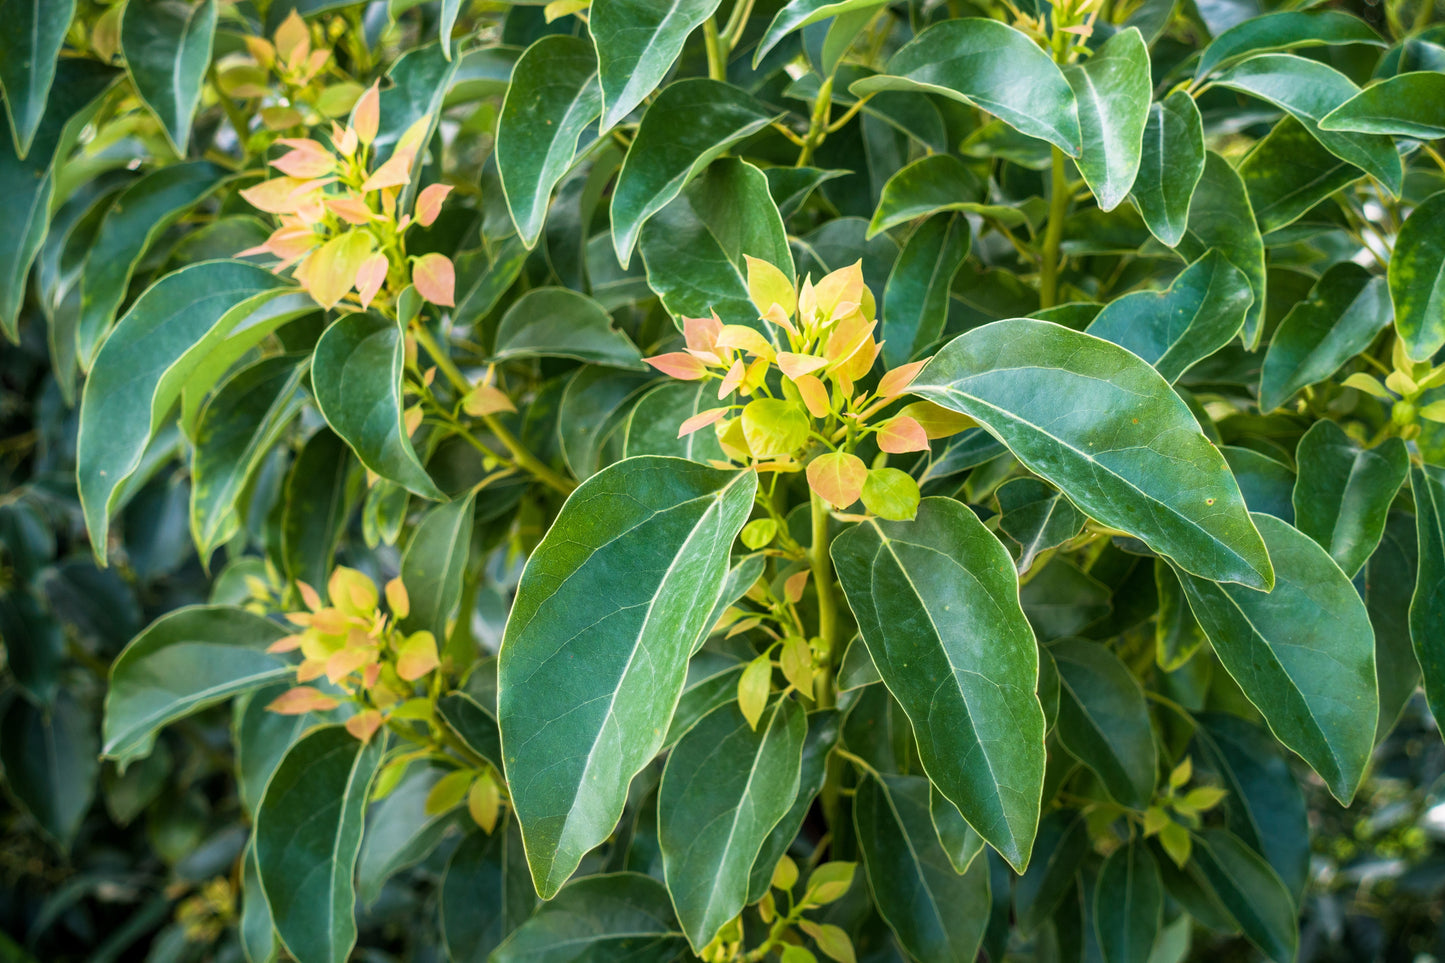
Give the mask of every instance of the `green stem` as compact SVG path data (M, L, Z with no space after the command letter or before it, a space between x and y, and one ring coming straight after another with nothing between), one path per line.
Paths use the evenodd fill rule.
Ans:
M838 607L830 555L829 521L830 515L827 505L816 492L810 492L811 524L811 540L809 555L812 579L817 597L819 635L825 655L814 689L819 708L830 708L836 704L834 673L840 654L841 641L838 636ZM821 805L826 823L836 839L843 820L841 801L844 768L838 759L830 757L821 794Z
M754 0L737 0L723 30L723 36L729 51L736 48L746 27L748 18L752 11L754 4Z
M822 82L810 121L810 126L804 140L796 166L805 167L811 160L813 151L825 138L831 114L833 79L831 75Z
M1064 222L1067 215L1070 201L1070 191L1067 179L1064 154L1058 147L1052 147L1051 194L1041 262L1040 308L1049 308L1058 304L1058 279L1061 258L1060 253Z
M719 34L715 19L710 17L704 24L704 38L710 79L726 82L726 74L727 52L724 48L724 43Z

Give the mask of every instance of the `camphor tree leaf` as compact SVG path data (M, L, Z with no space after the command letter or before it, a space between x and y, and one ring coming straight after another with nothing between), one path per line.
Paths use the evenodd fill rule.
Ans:
M1357 94L1359 89L1343 74L1328 65L1291 54L1263 54L1250 58L1216 76L1213 83L1266 100L1291 114L1333 154L1369 173L1393 193L1399 194L1403 177L1402 163L1392 141L1385 135L1326 131L1319 127L1318 121Z
M719 471L673 458L647 456L623 460L590 477L571 496L527 563L504 635L499 662L499 717L508 783L538 893L552 898L586 853L611 833L624 805L629 781L659 750L685 679L686 663L727 578L729 549L750 512L757 483L755 473Z
M179 155L184 156L189 142L191 126L207 70L210 65L217 14L217 0L153 0L126 5L121 19L120 42L127 68L138 94L159 120L169 140Z
M552 191L572 164L582 132L600 115L602 104L596 57L591 44L579 38L556 34L543 37L526 50L516 63L497 124L496 151L497 167L512 218L523 241L531 248L541 233Z
M1432 140L1445 136L1445 73L1421 70L1398 75L1366 88L1322 118L1319 125L1324 131L1349 131Z
M51 839L68 851L92 802L99 775L93 714L85 704L77 702L68 692L61 691L49 707L36 707L20 695L12 695L0 719L0 763L4 768L7 789Z
M1395 314L1395 327L1410 357L1415 360L1427 360L1445 345L1445 219L1445 192L1439 192L1424 200L1410 213L1397 236L1388 269L1389 291Z
M999 529L1020 544L1021 550L1017 565L1019 571L1027 571L1039 553L1063 544L1081 532L1087 520L1059 490L1035 478L1018 478L1006 482L995 493L999 506Z
M1301 439L1295 455L1299 471L1292 498L1297 528L1323 546L1351 579L1372 555L1383 533L1389 508L1409 472L1409 455L1403 440L1392 437L1369 449L1352 439L1334 421L1320 420L1310 427Z
M1072 888L1080 863L1091 848L1085 821L1078 812L1056 809L1041 818L1037 842L1039 857L1015 883L1014 899L1019 927L1024 934L1032 934L1051 917L1058 906Z
M1099 522L1128 532L1185 568L1212 579L1268 589L1274 578L1262 539L1250 521L1240 491L1222 456L1201 432L1192 413L1158 373L1132 353L1112 343L1041 320L1011 319L984 325L955 338L930 361L909 389L916 395L972 417L1003 441L1026 466L1063 490L1077 507Z
M1111 211L1129 194L1140 168L1143 135L1150 116L1151 88L1149 53L1139 29L1131 27L1114 34L1083 62L1066 68L1064 74L1077 99L1083 147L1076 164L1103 211Z
M385 739L379 737L363 744L341 725L318 727L293 745L273 774L257 812L254 834L259 877L278 933L287 951L300 963L344 963L356 941L354 870L361 843L366 806L372 781L382 760Z
M1411 467L1410 480L1416 508L1416 523L1418 546L1418 567L1416 584L1409 608L1409 624L1414 650L1422 672L1422 681L1432 712L1445 710L1445 468L1427 464Z
M613 367L642 369L641 354L627 336L613 327L612 318L600 304L584 295L558 286L532 289L516 300L503 316L496 334L494 360L533 357L564 357Z
M392 85L380 91L380 116L377 135L372 147L376 163L381 163L390 158L401 137L418 122L425 121L423 143L430 143L435 133L443 103L459 65L457 58L450 58L448 48L442 43L434 43L408 50L398 57L386 73ZM413 160L410 183L403 187L398 198L398 209L411 210L422 182L419 174L428 154L422 152ZM276 10L276 2L269 9Z
M1187 227L1177 246L1179 252L1188 262L1198 260L1211 248L1216 248L1248 278L1254 299L1245 317L1243 337L1246 348L1254 350L1262 337L1266 287L1264 245L1244 184L1239 175L1223 157L1208 151L1203 171L1190 202Z
M1177 276L1165 292L1142 291L1122 296L1108 303L1086 330L1090 334L1121 345L1150 363L1165 379L1173 383L1192 365L1223 347L1240 331L1253 297L1247 278L1217 250L1212 250Z
M1095 885L1092 915L1101 954L1105 963L1148 963L1156 936L1162 925L1164 890L1157 863L1141 839L1115 849L1103 862Z
M1420 661L1414 652L1409 623L1410 602L1417 585L1418 557L1417 518L1397 509L1389 514L1382 540L1355 583L1365 601L1375 633L1377 678L1380 706L1376 735L1377 744L1390 732L1419 687L1421 679Z
M701 950L746 904L752 867L772 829L790 809L798 792L803 746L808 727L805 711L795 699L782 698L752 727L733 700L700 719L671 750L658 792L658 832L669 894L694 951Z
M499 825L490 835L473 831L458 845L447 865L440 887L439 899L442 933L449 958L457 963L485 963L492 950L531 916L537 901L528 872L516 819L507 817L505 826Z
M1330 377L1346 362L1369 346L1379 332L1390 323L1392 312L1386 282L1359 265L1346 261L1330 266L1312 288L1307 299L1296 304L1276 328L1261 368L1260 409L1267 412L1281 406L1301 389Z
M706 317L713 310L724 323L762 327L758 310L748 296L746 255L768 261L790 278L796 273L783 222L768 190L767 179L757 167L735 158L718 158L678 196L642 226L639 248L647 273L647 282L679 325L683 317Z
M889 275L883 296L883 357L888 368L895 368L925 352L941 335L946 317L951 285L971 246L971 229L967 220L961 217L946 215L927 219L909 236Z
M716 11L721 0L684 0L678 3L659 4L625 0L596 0L589 9L588 24L596 49L603 108L600 130L604 133L623 120L661 83L680 54L689 35Z
M1384 46L1384 42L1372 28L1351 14L1332 10L1274 12L1251 18L1220 33L1200 57L1195 73L1196 78L1203 78L1223 65L1248 55L1310 46L1356 44Z
M281 523L281 551L283 566L288 577L318 587L325 584L331 569L331 562L357 497L361 478L347 446L333 431L323 427L312 434L296 457L284 487Z
M1269 594L1213 583L1186 573L1180 576L1191 607L1223 665L1263 715L1276 737L1319 773L1336 798L1347 804L1354 794L1369 758L1378 708L1374 658L1374 635L1363 601L1333 559L1309 537L1271 515L1253 515L1276 565L1277 584Z
M912 163L893 174L883 188L878 205L868 227L867 238L911 220L947 211L976 211L984 208L986 187L961 160L951 154L932 154Z
M775 15L755 48L752 64L754 70L779 41L792 32L818 22L844 14L870 10L882 5L885 0L789 0Z
M618 176L611 203L611 233L619 263L627 267L644 223L671 202L693 178L730 147L766 127L779 115L739 88L709 78L691 78L674 83L663 89L647 109Z
M651 389L638 400L628 416L624 444L624 456L649 455L668 455L703 463L725 457L713 431L707 429L696 431L682 437L677 436L678 426L698 413L717 406L716 389L707 381L690 383L668 380Z
M491 963L533 963L544 960L586 960L590 963L670 963L686 951L688 947L669 901L668 891L660 881L638 873L595 874L576 880L539 907L537 911L502 943L490 958Z
M1134 202L1151 233L1166 246L1173 247L1179 243L1185 233L1193 192L1204 172L1205 154L1202 118L1193 98L1187 91L1177 90L1150 107L1142 142L1140 165L1131 191Z
M928 780L919 776L878 776L870 774L861 778L854 800L853 813L857 837L875 906L910 956L916 960L943 963L972 963L976 958L989 917L990 891L987 859L975 859L966 873L958 875L939 841L930 816L930 788Z
M81 404L77 459L79 490L94 554L103 565L106 559L109 516L119 497L121 486L139 466L146 447L191 376L223 343L232 351L240 344L253 344L286 321L314 308L314 304L286 281L257 266L235 261L211 261L189 266L162 278L141 295L105 342L86 381Z
M437 639L445 639L447 622L456 614L462 593L462 582L471 546L476 493L470 491L464 496L430 509L415 529L402 557L400 575L409 597L410 612L399 626L406 632L431 631Z
M1285 115L1270 133L1257 143L1240 164L1238 172L1243 181L1261 231L1266 233L1288 226L1329 196L1364 176L1365 172L1332 154L1293 116Z
M1142 688L1126 666L1102 643L1079 639L1065 639L1048 646L1060 679L1059 717L1056 732L1064 747L1097 775L1110 795L1119 803L1133 809L1143 809L1153 797L1156 780L1156 751L1153 730Z
M892 523L873 518L847 530L833 541L832 556L846 595L878 673L910 718L925 772L981 836L1020 870L1027 865L1038 818L1044 767L1044 716L1035 695L1039 663L1033 634L1019 606L1017 584L1009 553L966 506L950 498L924 498L913 521Z
M311 380L318 408L334 432L349 445L366 468L422 497L440 501L446 498L426 472L410 442L404 422L402 387L406 344L397 322L371 313L355 313L330 324L317 342L313 358Z
M749 880L747 903L752 904L766 894L779 861L787 852L800 830L825 782L830 754L838 741L841 718L837 709L820 709L808 714L806 738L803 747L797 794L788 810L766 839L753 866ZM733 683L728 702L736 697L736 676L731 676Z
M1050 142L1071 156L1080 155L1082 141L1077 104L1072 90L1053 60L1032 40L1015 29L996 21L976 17L941 21L925 29L890 58L885 74L856 81L849 89L856 95L887 90L914 91L939 94L988 111L1027 135Z
M41 122L56 71L56 61L74 14L75 0L17 0L1 6L8 29L0 33L0 84L17 156L23 159L27 154Z
M286 656L266 652L267 647L287 634L287 626L234 606L190 606L173 611L157 620L127 645L113 665L105 705L103 753L122 765L149 754L157 731L170 723L216 703L287 677L294 667Z
M1196 837L1190 867L1205 883L1210 893L1232 916L1249 940L1275 963L1288 963L1296 959L1299 936L1296 906L1289 892L1266 861L1225 829L1206 829L1201 837Z

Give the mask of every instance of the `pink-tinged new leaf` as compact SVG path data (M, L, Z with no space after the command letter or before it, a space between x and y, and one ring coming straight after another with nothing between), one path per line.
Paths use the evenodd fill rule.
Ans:
M787 376L795 381L801 377L812 373L826 366L827 360L816 356L786 352L779 352L776 359L779 369Z
M723 379L719 388L718 397L721 401L735 391L742 383L747 372L746 368L742 360L738 359L732 365Z
M319 305L328 309L336 306L352 289L360 267L373 253L375 241L371 234L363 231L349 231L328 241L308 257L304 263L304 271L298 269L298 277Z
M929 446L927 433L921 424L912 417L900 415L890 419L881 426L877 434L877 442L882 451L894 454L928 450Z
M719 319L715 315L707 318L684 318L683 323L685 339L689 350L712 354L716 352L718 337L724 327Z
M373 83L358 99L353 109L351 126L361 144L368 145L372 144L379 129L379 90L378 83Z
M360 302L363 308L368 307L385 282L390 264L383 253L375 253L365 260L357 272L356 285Z
M325 200L326 207L343 220L352 225L363 225L368 223L376 216L362 198L350 195L345 196L329 197Z
M790 602L795 604L801 601L810 573L806 568L788 577L785 581L784 586L785 598Z
M828 390L821 380L813 375L804 375L793 380L805 405L812 416L819 419L827 417L831 410Z
M313 185L309 181L289 176L267 179L240 192L241 196L254 207L267 213L280 214L288 214L296 212L300 206L301 198Z
M290 176L300 178L320 178L332 173L335 167L335 158L324 146L315 140L300 138L281 139L278 143L291 148L287 153L272 162L273 166Z
M361 190L366 193L387 188L404 186L411 181L411 167L415 156L413 152L398 149L389 159L374 171L363 184Z
M421 191L415 205L415 218L417 223L424 227L429 226L435 221L440 212L444 200L453 189L450 185L438 184L432 184Z
M286 635L266 648L267 653L280 654L296 650L302 645L302 637L298 635Z
M371 738L384 722L381 712L372 708L356 714L346 721L345 727L352 736L364 743L369 742Z
M868 473L867 465L857 456L841 452L830 452L814 459L807 467L806 474L811 489L827 502L838 509L846 508L859 498Z
M922 426L930 440L948 437L977 426L977 422L967 415L957 413L928 401L918 401L907 405L899 414L912 418Z
M398 649L397 674L406 681L416 681L440 665L435 638L431 632L423 630L413 634L406 639Z
M915 379L928 360L924 359L919 361L911 362L890 370L880 379L877 390L878 397L886 399L902 395Z
M307 686L297 686L280 695L267 706L268 710L284 715L299 715L315 711L325 711L335 708L338 704L337 700L325 695L313 687Z
M455 270L451 260L445 256L437 253L430 253L415 259L412 274L412 282L424 299L436 305L449 307L454 306Z
M771 359L775 353L773 347L764 336L754 329L743 325L723 325L717 339L718 347L741 350L758 357Z
M677 437L682 438L721 419L730 410L724 406L703 411L685 420L680 426Z
M309 30L304 21L293 8L274 33L274 41L276 53L289 64L297 63L310 53L310 39Z
M671 352L643 359L648 364L664 374L677 379L687 381L698 380L706 376L707 369L703 362L687 352Z

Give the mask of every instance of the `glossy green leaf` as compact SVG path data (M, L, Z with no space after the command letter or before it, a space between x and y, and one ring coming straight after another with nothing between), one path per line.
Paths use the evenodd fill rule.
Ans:
M1274 963L1290 963L1296 958L1299 936L1296 907L1288 891L1266 861L1225 830L1210 829L1197 839L1193 852L1193 862L1215 897L1233 916L1249 939Z
M683 422L701 412L719 406L715 388L708 381L693 383L667 381L650 390L637 401L628 417L624 443L625 456L668 455L703 463L725 457L710 426L680 438L676 435Z
M945 211L977 211L984 207L986 187L960 159L948 154L933 154L907 165L892 175L884 186L879 202L868 228L868 238L906 222Z
M289 674L276 681L238 696L233 703L231 739L235 750L236 783L242 807L249 817L253 817L270 777L288 750L303 734L322 722L331 721L325 713L307 713L299 715L281 715L266 708L279 696L293 687L294 679Z
M1272 573L1264 545L1247 516L1239 489L1217 449L1203 435L1188 408L1158 373L1129 351L1103 340L1044 321L1011 319L976 328L951 341L924 369L909 390L921 397L975 418L1005 443L1025 465L1063 490L1080 510L1104 524L1129 532L1186 568L1210 578L1266 588L1272 584Z
M960 874L966 873L976 857L983 851L984 840L967 822L957 808L938 789L936 785L930 787L930 814L938 840L955 871Z
M456 963L486 963L489 955L504 939L531 916L537 901L529 876L516 820L508 817L505 826L499 825L491 835L473 831L458 845L447 865L439 896L442 935L449 958Z
M1418 555L1417 518L1399 510L1390 512L1380 544L1370 559L1362 575L1355 580L1365 602L1375 634L1377 678L1380 706L1376 737L1377 744L1389 733L1418 689L1421 679L1421 665L1414 652L1409 623L1410 602L1417 585Z
M1083 62L1066 67L1064 74L1077 99L1083 147L1076 164L1102 210L1111 211L1129 194L1140 168L1143 136L1150 117L1151 92L1150 57L1144 40L1137 28L1128 28L1112 35Z
M854 824L874 903L903 948L914 960L942 963L974 963L988 919L990 902L987 860L975 859L965 875L956 873L935 832L929 810L929 780L918 776L869 776L861 778L854 801Z
M751 870L769 833L790 809L798 792L802 752L808 725L799 702L786 698L778 700L753 729L734 702L723 706L699 720L671 750L658 793L658 830L668 889L688 939L695 951L705 947L722 927L746 906Z
M1048 649L1056 664L1060 680L1059 720L1055 731L1068 752L1094 771L1115 801L1132 809L1143 809L1153 798L1156 779L1156 751L1153 730L1143 690L1125 665L1102 643L1077 639L1054 642Z
M139 467L145 449L192 374L227 341L257 342L274 328L311 308L310 300L294 293L288 282L259 267L241 262L212 261L190 266L165 277L151 286L122 318L99 352L85 386L81 404L77 461L80 495L95 556L105 563L110 514L119 498L121 484Z
M1206 157L1201 114L1192 97L1185 91L1174 91L1162 100L1150 106L1142 142L1140 165L1132 190L1133 200L1152 235L1171 248L1180 242L1186 229L1193 193L1204 171Z
M120 41L127 68L138 94L157 117L178 154L184 156L189 142L191 126L211 58L217 15L217 0L202 0L198 4L185 0L152 0L144 3L127 4L121 19Z
M318 407L333 431L346 442L370 471L423 497L439 501L445 497L426 472L410 442L404 422L403 375L405 364L405 345L402 332L395 321L369 313L349 315L329 325L317 343L312 364L311 383Z
M1321 119L1320 128L1326 131L1347 131L1433 140L1445 136L1445 73L1421 70L1401 74L1365 88Z
M489 959L493 963L560 963L583 959L591 963L670 963L686 951L687 945L662 882L638 873L613 873L584 877L565 887L508 937Z
M579 480L585 479L618 458L631 403L655 381L648 373L595 366L578 368L568 380L559 404L557 436L563 459L572 475Z
M40 705L47 706L51 704L60 685L60 674L65 665L65 639L61 623L46 609L36 595L20 587L0 595L0 639L4 640L6 661L18 684Z
M427 808L428 795L440 780L451 771L441 767L416 763L408 767L400 782L383 798L370 806L356 866L357 898L361 906L370 906L376 903L387 880L396 873L425 859L462 818L468 818L462 810L454 809L428 813Z
M156 732L169 723L238 694L258 688L288 675L293 667L288 657L266 652L267 647L287 634L286 626L239 608L227 606L190 606L163 616L130 642L112 667L104 721L104 754L123 764L149 754Z
M856 95L885 90L916 91L939 94L988 111L1027 135L1046 140L1073 157L1080 154L1082 141L1077 101L1067 81L1047 53L1024 34L1000 22L976 17L942 21L928 28L890 57L885 74L855 82L850 89Z
M1092 914L1100 951L1105 963L1149 963L1155 939L1162 925L1164 890L1157 863L1142 840L1115 849L1103 862L1095 885Z
M516 63L497 124L496 159L511 216L523 241L531 248L541 233L551 194L572 163L581 134L601 114L602 98L597 71L597 59L590 42L571 36L548 35L529 47Z
M38 708L19 695L11 697L0 719L0 765L4 766L6 789L48 836L68 851L91 804L100 775L93 714L84 704L77 703L69 693L62 691L50 708Z
M272 963L278 958L279 946L275 936L270 910L265 901L255 860L253 845L248 841L244 854L241 887L241 911L238 929L242 950L248 963Z
M1267 233L1287 226L1300 218L1322 201L1365 175L1363 171L1330 153L1314 137L1307 128L1292 116L1286 115L1265 138L1258 142L1240 164L1239 170L1261 231Z
M465 496L432 508L418 524L402 556L400 576L409 596L410 608L408 616L400 622L400 627L409 633L424 630L431 631L437 639L446 638L446 625L456 614L462 595L462 583L471 547L475 509L475 492L468 492Z
M1284 405L1298 390L1328 378L1350 359L1367 348L1379 332L1390 323L1392 312L1386 282L1353 262L1342 262L1332 265L1313 286L1307 299L1296 304L1280 323L1273 336L1261 368L1260 409L1267 412Z
M1202 78L1216 70L1220 66L1248 55L1311 46L1357 44L1383 46L1383 42L1375 31L1357 17L1341 11L1326 10L1274 12L1250 18L1222 32L1208 46L1199 60L1195 73L1196 78Z
M598 72L604 107L599 129L605 132L622 121L663 81L680 54L689 35L716 11L721 0L688 0L665 4L647 3L636 0L596 0L589 9L588 25L597 51Z
M1019 572L1028 571L1039 553L1063 544L1081 532L1087 519L1058 489L1036 479L1020 478L1005 483L996 492L999 509L999 529L1022 546L1017 565Z
M499 663L499 711L508 783L539 894L553 896L589 850L608 836L621 813L629 782L659 749L684 682L687 661L727 577L729 547L751 511L757 476L750 472L725 472L670 458L647 456L621 461L586 480L571 497L528 561L506 629Z
M1015 883L1014 899L1019 927L1026 934L1032 934L1051 917L1072 888L1079 866L1090 848L1086 822L1076 810L1056 809L1041 818L1037 842L1039 857Z
M1409 471L1409 456L1404 442L1394 437L1368 449L1347 435L1334 421L1322 420L1314 423L1300 440L1296 453L1299 475L1293 494L1296 527L1325 548L1349 577L1353 578L1374 551L1384 531L1388 511Z
M748 296L746 255L773 263L790 279L794 274L793 259L782 220L768 190L767 178L755 166L734 158L723 158L715 161L679 195L642 226L639 245L649 284L673 318L706 317L714 311L724 323L762 327L758 310Z
M291 579L305 582L318 589L325 584L331 570L331 561L359 493L361 478L346 444L332 431L322 427L307 440L293 464L284 487L281 526L281 551L285 573Z
M627 267L644 223L670 203L680 192L717 157L740 141L765 128L778 114L739 88L708 78L692 78L675 82L662 90L646 111L619 174L611 201L611 233L619 263Z
M640 353L627 336L614 328L611 316L595 300L564 288L545 287L532 289L515 301L503 317L497 330L494 360L534 357L562 357L621 368L642 368Z
M280 355L262 359L238 371L221 385L199 414L192 465L190 529L200 557L206 559L239 529L238 503L259 466L301 409L306 396L300 385L307 368L295 355Z
M687 680L670 724L664 748L673 745L701 719L723 705L737 701L739 682L747 663L725 656L718 656L715 661L706 654L690 662Z
M1019 606L1013 565L1007 551L966 506L949 498L924 499L911 523L870 520L845 531L833 541L832 554L839 578L878 672L911 721L923 765L932 780L984 839L1020 870L1027 865L1037 822L1044 769L1043 716L1035 692L1039 667L1035 640Z
M1392 141L1385 135L1325 131L1318 126L1321 119L1354 96L1359 90L1346 76L1328 65L1290 54L1263 54L1248 59L1216 76L1213 83L1263 99L1290 113L1333 154L1369 173L1396 195L1401 190L1403 167Z
M1415 502L1418 546L1418 574L1409 609L1410 632L1416 656L1422 671L1424 690L1433 712L1445 708L1445 562L1445 470L1435 464L1411 467L1410 480Z
M1257 347L1262 334L1266 289L1263 241L1242 180L1237 172L1218 154L1207 152L1203 171L1190 202L1187 226L1184 235L1177 246L1179 253L1189 261L1199 260L1211 248L1216 248L1248 278L1254 299L1246 315L1243 334L1244 345L1251 350Z
M1428 198L1415 207L1399 230L1388 268L1389 291L1395 314L1395 327L1411 359L1427 360L1445 345L1445 220L1445 191Z
M954 216L930 217L910 235L889 274L883 297L883 359L888 368L895 368L924 353L941 336L946 318L951 285L971 246L971 229L966 219Z
M435 135L443 104L459 65L458 58L450 58L448 48L441 43L430 43L404 51L392 64L386 75L391 84L380 91L380 122L372 150L376 163L388 160L401 137L416 124L423 121L421 143L429 144ZM427 161L427 153L422 151L412 165L412 180L399 191L398 205L401 210L411 210L423 179L420 174ZM273 1L269 10L274 11L278 5Z
M755 70L766 55L787 35L808 26L840 15L874 9L882 4L885 0L789 0L773 17L754 51L752 65Z
M1267 594L1209 582L1187 574L1180 577L1193 610L1222 664L1261 712L1278 739L1301 756L1321 776L1335 796L1346 803L1353 797L1373 748L1373 731L1378 710L1372 628L1363 602L1330 556L1307 536L1271 515L1255 514L1255 519L1277 567L1275 589Z
M327 726L313 730L292 747L273 774L257 812L254 836L259 875L277 932L287 951L300 963L345 963L356 941L354 869L362 840L363 824L370 787L382 759L384 738L362 744L341 726Z
M839 738L840 714L836 709L821 709L808 714L806 738L803 747L797 794L789 809L765 840L750 874L747 899L748 904L754 903L768 891L778 862L794 842L826 780L830 754Z
M472 751L500 769L502 758L498 726L492 713L470 694L464 691L453 691L438 700L438 714L442 719Z
M56 61L75 11L75 0L18 0L1 6L7 27L0 35L0 84L16 152L22 159L27 154L42 120L56 71Z
M1158 559L1154 565L1158 606L1155 629L1156 663L1166 672L1174 671L1189 661L1207 639L1189 607L1178 577L1164 560Z

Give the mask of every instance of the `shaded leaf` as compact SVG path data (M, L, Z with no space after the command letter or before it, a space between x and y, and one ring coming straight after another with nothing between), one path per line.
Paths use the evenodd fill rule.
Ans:
M1322 420L1311 426L1301 439L1295 454L1299 472L1293 494L1296 527L1325 548L1351 579L1372 555L1383 533L1389 508L1409 472L1409 456L1404 442L1394 437L1368 449L1347 435L1334 421Z
M192 122L210 61L217 16L217 0L203 0L194 4L186 0L153 0L143 3L127 4L121 19L120 42L127 69L139 95L160 121L169 140L179 154L184 156L189 143Z

